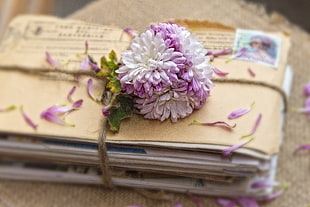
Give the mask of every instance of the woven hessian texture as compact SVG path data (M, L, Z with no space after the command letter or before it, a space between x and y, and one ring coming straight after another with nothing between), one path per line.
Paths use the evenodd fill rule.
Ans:
M294 76L291 94L289 101L289 108L302 106L305 99L302 94L302 88L310 80L310 35L296 26L291 24L284 18L277 14L267 14L263 7L248 3L242 0L194 0L190 1L182 0L139 1L117 0L109 1L95 1L69 17L82 20L108 25L112 24L124 28L130 27L139 31L143 30L152 22L162 21L170 18L206 20L216 21L239 28L273 31L282 31L290 33L292 38L292 47L290 51L288 62L294 69ZM171 193L166 193L171 201L160 201L147 199L132 189L119 188L113 191L98 186L42 183L28 182L0 181L0 205L15 207L30 206L51 207L62 206L69 207L90 206L124 207L129 205L138 204L147 207L157 206L172 207L176 201L180 201L184 207L195 206L187 195ZM282 147L277 172L277 180L281 182L288 182L290 186L283 196L268 204L263 204L261 206L282 207L306 206L310 204L309 171L309 164L310 154L293 155L293 151L297 146L310 142L310 124L306 116L289 111L286 117L285 130L285 141ZM217 206L213 198L200 196L203 206L212 207Z

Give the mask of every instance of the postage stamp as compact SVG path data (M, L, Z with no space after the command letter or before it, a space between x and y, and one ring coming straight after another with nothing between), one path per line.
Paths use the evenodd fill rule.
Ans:
M276 67L278 66L280 57L281 38L276 36L264 33L260 31L251 30L247 30L237 29L236 36L233 49L235 51L237 51L233 54L233 58L237 59L244 60L261 63L269 66Z

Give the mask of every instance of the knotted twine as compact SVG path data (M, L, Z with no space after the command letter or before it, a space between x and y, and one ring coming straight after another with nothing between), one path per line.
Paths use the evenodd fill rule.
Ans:
M106 142L107 123L105 120L103 123L103 127L99 134L98 141L98 148L99 164L102 174L102 179L104 186L110 188L114 188L115 186L112 180L112 174L110 169L108 156ZM95 71L82 71L84 70L73 71L61 69L52 69L34 68L30 69L16 66L0 66L2 70L8 70L31 74L38 75L46 73L56 73L69 75L73 76L77 76L82 75L91 77L105 81L106 85L106 80L104 77L96 75ZM228 79L230 78L220 79L215 78L211 80L216 83L223 83L223 84L227 83L247 85L254 85L263 87L268 88L277 92L281 95L283 102L284 108L284 112L286 112L288 103L286 94L283 89L275 85L267 83L262 81L258 81L242 79Z

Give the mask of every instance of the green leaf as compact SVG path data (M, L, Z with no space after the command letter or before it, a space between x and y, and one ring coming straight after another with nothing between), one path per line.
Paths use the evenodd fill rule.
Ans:
M113 62L117 62L117 58L116 54L114 50L112 50L109 54L109 59Z
M110 130L114 132L115 132L119 131L121 120L122 120L129 117L133 114L134 108L134 103L132 97L129 96L125 94L119 94L115 99L113 102L113 105L119 105L119 107L117 108L112 108L108 111L110 111L110 115L108 117L108 121L110 126Z

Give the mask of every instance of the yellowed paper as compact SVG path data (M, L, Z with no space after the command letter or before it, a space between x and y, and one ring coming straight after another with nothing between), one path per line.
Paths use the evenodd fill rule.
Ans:
M254 140L244 148L253 149L266 154L271 155L278 152L279 148L281 125L281 97L279 93L271 89L255 85L224 84L216 83L207 102L202 109L198 110L188 117L176 123L147 120L137 115L122 122L120 133L115 134L109 133L106 141L122 143L129 142L140 144L144 142L163 145L174 143L185 148L195 145L199 148L206 146L229 146L241 142L240 137L250 132L258 115L261 113L263 117L257 131L254 135ZM0 48L0 66L16 66L30 69L44 67L49 67L45 61L45 51L49 51L58 61L64 63L64 68L70 70L78 70L81 59L77 54L83 54L85 39L90 45L89 53L98 61L100 56L105 55L112 49L116 51L118 55L130 45L130 37L120 29L115 27L95 25L78 21L64 20L48 17L24 16L18 18L11 24ZM18 112L11 112L0 116L0 131L22 133L73 139L93 142L97 140L99 131L102 127L101 106L90 99L86 92L86 77L80 84L76 98L82 98L86 101L81 110L73 113L68 117L68 121L76 123L76 128L58 126L39 119L40 112L53 104L61 104L66 102L66 95L74 83L66 81L47 80L43 77L31 76L14 72L1 71L0 76L2 82L7 87L0 89L0 96L4 106L12 104L23 104L27 113L39 123L38 131L34 131L24 123ZM227 77L237 79L248 79L256 81L261 81L281 87L283 80L287 54L290 45L288 37L280 33L275 33L282 39L281 56L278 68L274 68L257 63L236 60L226 63L227 57L220 57L215 59L213 64L223 71L231 73ZM191 21L185 21L186 25L204 42L209 49L223 49L232 45L235 32L234 28L208 22L194 22L191 28ZM191 125L191 121L196 119L205 122L225 121L237 125L233 130L226 130L220 127L211 127ZM235 120L228 120L227 115L234 110L250 106L254 101L255 104L251 112L245 116ZM252 68L257 74L255 79L248 74L248 67ZM96 91L102 90L102 85L98 82Z
M102 105L93 101L88 95L87 90L87 82L89 77L81 76L77 82L70 76L63 75L37 74L30 74L9 70L15 67L25 68L31 70L46 68L54 69L46 62L45 53L46 51L50 53L52 57L62 64L61 68L67 70L79 70L82 59L86 57L84 53L85 48L84 44L87 39L89 46L89 53L99 62L101 56L106 54L113 50L119 55L128 45L130 41L130 37L122 31L122 29L110 26L101 26L78 21L58 19L54 17L40 16L18 16L10 25L5 34L0 47L0 80L1 84L0 93L1 100L0 107L3 108L13 104L18 107L23 106L25 112L38 126L37 130L33 130L24 120L19 109L5 113L1 113L0 120L0 130L2 133L31 135L47 137L52 137L58 139L75 139L94 142L98 139L99 133L103 128L104 117L101 112ZM72 97L75 100L83 99L83 103L82 108L69 114L66 118L67 122L75 125L75 127L65 126L54 124L40 118L40 113L44 110L54 105L73 105L67 99L67 94L73 86L78 87ZM94 95L100 97L104 89L102 81L93 79L94 83L93 91Z

